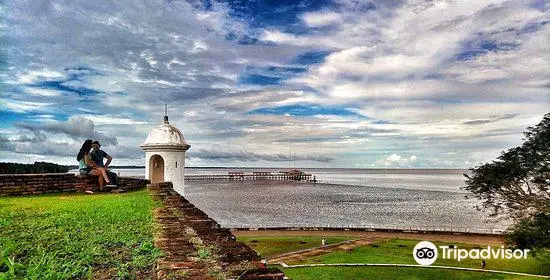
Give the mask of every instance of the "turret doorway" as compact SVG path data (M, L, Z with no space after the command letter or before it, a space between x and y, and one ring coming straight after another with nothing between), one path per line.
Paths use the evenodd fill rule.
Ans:
M164 159L159 155L154 155L150 158L149 165L149 177L151 181L151 183L160 183L164 182Z

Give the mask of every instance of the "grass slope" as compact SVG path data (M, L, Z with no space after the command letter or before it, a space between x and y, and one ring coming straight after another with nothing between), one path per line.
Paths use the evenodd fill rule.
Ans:
M310 268L281 268L287 276L294 280L319 280L317 279L330 280L335 279L357 280L361 279L394 280L445 279L478 280L491 279L520 279L524 280L533 279L540 279L540 278L499 274L494 273L461 271L450 270L429 268L404 268L382 267L314 267Z
M22 197L0 198L0 279L73 279L77 278L102 279L127 279L147 277L156 259L160 256L161 252L153 246L153 222L152 211L156 204L145 190L121 194L110 194L88 195L79 194L49 195Z
M316 279L541 279L539 278L480 272L461 271L429 268L362 267L319 267L297 268L280 268L284 271L286 275L295 280ZM393 263L416 264L412 256L412 250L419 240L411 240L394 239L377 241L373 245L357 247L349 251L340 251L318 256L311 257L300 263ZM289 237L265 237L239 237L238 240L249 244L258 252L265 256L275 255L319 246L321 237L315 236ZM525 260L487 260L487 269L503 270L536 274L549 274L550 265L544 261L531 256ZM433 265L442 265L480 268L480 262L476 260L464 260L460 262L453 260L439 260ZM341 236L334 239L327 238L328 244L358 238ZM480 245L463 244L455 243L460 248L470 249ZM437 245L449 245L449 243L439 242L433 242Z
M307 259L304 263L381 263L404 264L416 264L412 256L412 251L414 247L419 241L415 240L406 240L394 239L386 241L379 241L371 245L358 247L350 251L339 251ZM526 259L488 259L486 269L510 271L535 274L550 275L550 264L545 263L529 254ZM454 266L476 268L480 268L480 264L481 260L469 259L462 260L459 262L453 259L444 259L440 255L437 260L433 265ZM455 245L462 249L482 248L486 248L486 246L481 247L477 245L455 243ZM446 245L450 243L434 242L435 246Z
M284 253L307 249L321 246L321 241L322 237L316 236L306 236L304 237L238 237L238 242L243 242L259 253L264 257L269 257ZM357 239L357 236L331 236L325 238L326 244L332 244L350 240Z

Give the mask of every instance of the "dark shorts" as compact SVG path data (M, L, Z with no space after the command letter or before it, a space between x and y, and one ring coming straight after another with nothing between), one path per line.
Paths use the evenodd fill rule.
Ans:
M89 167L84 167L86 168L79 169L80 174L83 174L81 175L89 173L91 170L91 168Z
M107 171L107 174L111 183L116 185L117 183L117 174L115 172Z

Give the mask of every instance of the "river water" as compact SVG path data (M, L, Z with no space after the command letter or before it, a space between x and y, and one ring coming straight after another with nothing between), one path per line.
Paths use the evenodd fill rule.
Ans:
M319 184L288 182L266 181L225 182L186 182L185 197L225 227L334 226L349 227L418 227L435 229L471 230L476 231L501 230L506 227L506 222L496 222L488 219L488 213L475 210L480 204L478 200L464 198L468 193L460 188L464 186L464 174L468 170L447 169L327 169L301 169L316 176ZM186 174L226 174L230 171L241 171L247 173L254 171L266 171L277 172L289 169L265 168L186 168ZM139 176L144 174L144 169L121 169L115 171L124 176Z

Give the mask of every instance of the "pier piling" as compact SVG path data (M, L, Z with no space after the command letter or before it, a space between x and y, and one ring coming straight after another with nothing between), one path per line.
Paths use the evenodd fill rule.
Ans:
M262 171L260 172L252 172L252 174L246 174L243 172L230 172L226 175L221 174L215 175L186 175L185 178L186 181L233 181L256 180L267 180L290 181L305 181L309 182L312 181L312 175L299 171L282 172L276 173Z

